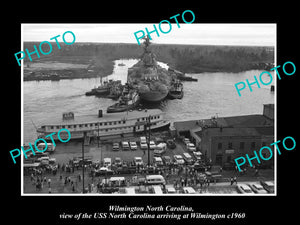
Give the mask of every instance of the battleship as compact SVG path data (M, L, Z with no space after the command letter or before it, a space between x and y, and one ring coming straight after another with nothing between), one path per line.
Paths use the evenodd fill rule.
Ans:
M155 58L155 54L151 52L149 48L150 44L149 38L147 35L144 39L144 51L142 55L140 60L134 65L128 69L128 82L132 85L137 87L138 91L141 101L152 102L159 102L165 99L167 96L171 87L171 82L175 75L170 74L167 70L159 66Z

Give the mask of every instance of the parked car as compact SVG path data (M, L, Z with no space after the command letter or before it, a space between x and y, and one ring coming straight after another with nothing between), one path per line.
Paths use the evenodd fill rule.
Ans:
M106 167L101 167L101 168L95 171L95 175L97 176L104 175L113 175L114 173L114 172Z
M114 161L115 166L119 167L122 166L123 162L122 164L122 161L120 157L116 157Z
M51 143L47 143L47 147L46 148L46 143L42 142L44 143L39 143L37 147L41 152L44 152L44 148L45 149L46 149L45 151L50 152L50 153L55 151L55 145L54 145Z
M260 181L260 183L268 193L274 193L274 182L272 181Z
M183 193L188 194L197 194L197 193L194 189L193 187L183 187Z
M158 143L160 144L156 145L156 149L154 151L154 156L160 156L166 152L166 143Z
M264 189L262 185L257 183L253 183L255 184L248 184L250 188L251 188L254 193L261 194L267 194L268 192Z
M166 183L166 182L163 176L161 175L147 175L146 178L146 184L151 185L165 185Z
M111 167L112 163L111 162L111 158L104 158L103 161L103 166L109 168Z
M137 165L143 166L144 163L143 162L142 157L134 157L134 163L137 167Z
M173 187L166 187L166 193L169 194L176 194L176 189Z
M120 147L118 142L114 142L113 145L113 146L112 150L115 151L119 151Z
M155 142L154 141L150 141L149 146L150 150L155 150L156 146Z
M117 174L130 174L135 173L136 169L136 167L130 167L125 164L123 164L123 165L117 168L116 171Z
M122 144L122 148L124 151L129 150L130 150L130 147L128 142L127 141L123 141Z
M183 138L183 141L185 145L191 142L190 141L188 138L187 138Z
M201 157L202 153L198 151L194 151L193 154L197 161L201 160Z
M192 152L196 151L196 148L194 144L192 143L188 143L186 144L187 150Z
M170 156L163 156L162 159L165 165L168 166L172 164L172 161Z
M183 155L183 157L184 159L187 164L192 164L193 162L192 156L188 153L184 152Z
M141 150L148 150L148 147L147 143L141 143L140 146L141 146Z
M178 165L183 165L185 162L182 156L180 155L175 155L173 156L174 160L174 164L175 163Z
M142 143L147 144L146 137L142 136L141 138L140 136L140 144L144 144Z
M248 185L244 184L238 184L237 187L237 191L242 194L254 194L254 193Z
M79 160L79 166L88 165L92 165L93 163L92 158L85 158L84 161L81 157Z
M192 166L196 171L201 172L205 172L207 170L205 164L201 162L197 161L199 162L195 162Z
M131 143L130 141L130 149L133 150L137 150L137 146L136 142L132 141Z
M175 143L172 139L168 139L166 142L168 148L173 149L175 149L176 148L176 144Z
M164 165L161 157L153 157L153 164L158 167L160 167Z

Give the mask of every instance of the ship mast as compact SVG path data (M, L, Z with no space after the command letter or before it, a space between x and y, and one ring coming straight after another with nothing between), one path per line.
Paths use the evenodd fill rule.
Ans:
M145 40L143 43L144 47L144 51L141 57L141 59L143 62L145 67L151 68L151 67L156 70L157 68L157 63L155 58L155 54L153 54L149 48L149 47L151 43L148 35L144 36L146 37L141 38Z

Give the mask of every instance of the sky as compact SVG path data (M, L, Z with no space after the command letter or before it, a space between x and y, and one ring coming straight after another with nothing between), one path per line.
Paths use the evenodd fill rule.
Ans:
M152 40L153 43L162 44L185 44L208 45L240 45L263 46L276 46L276 24L272 23L266 24L245 24L241 23L235 24L216 24L212 23L208 24L194 23L189 24L181 23L179 29L176 23L172 23L172 28L170 32L166 34L159 31L159 38L155 32L151 34ZM23 41L50 41L50 38L60 35L67 31L72 31L76 37L76 42L89 42L112 43L137 43L134 33L142 29L146 34L145 27L150 31L154 29L153 24L143 24L139 23L133 24L83 24L85 23L77 24L26 24L22 23L22 31ZM165 31L169 30L169 25L167 23L163 23L161 28ZM66 41L68 37L71 34L66 34ZM60 36L57 41L62 41ZM158 30L158 24L155 24Z

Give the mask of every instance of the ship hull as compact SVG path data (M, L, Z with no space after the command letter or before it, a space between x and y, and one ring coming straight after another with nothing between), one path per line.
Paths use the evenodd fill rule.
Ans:
M160 92L151 91L144 93L140 93L140 97L142 101L151 102L159 102L163 100L167 97L168 93L169 92Z

